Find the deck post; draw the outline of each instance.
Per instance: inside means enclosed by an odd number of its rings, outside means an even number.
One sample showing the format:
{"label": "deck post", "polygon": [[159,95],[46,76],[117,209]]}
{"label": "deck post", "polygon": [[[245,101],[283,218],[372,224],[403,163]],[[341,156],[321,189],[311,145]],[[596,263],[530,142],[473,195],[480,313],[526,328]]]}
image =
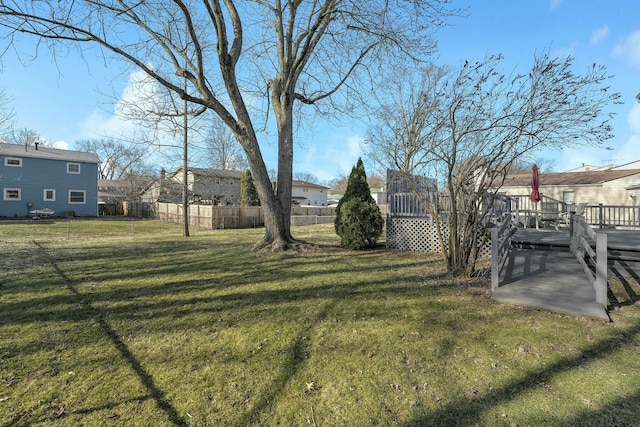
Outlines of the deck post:
{"label": "deck post", "polygon": [[607,306],[607,275],[608,271],[607,248],[607,234],[603,233],[598,233],[596,236],[596,278],[595,282],[596,302],[602,305],[606,308]]}
{"label": "deck post", "polygon": [[499,227],[493,227],[490,229],[491,235],[491,287],[492,291],[498,288],[499,284],[499,255],[498,251],[499,243]]}
{"label": "deck post", "polygon": [[604,227],[604,208],[602,203],[600,203],[599,206],[599,229],[605,228]]}

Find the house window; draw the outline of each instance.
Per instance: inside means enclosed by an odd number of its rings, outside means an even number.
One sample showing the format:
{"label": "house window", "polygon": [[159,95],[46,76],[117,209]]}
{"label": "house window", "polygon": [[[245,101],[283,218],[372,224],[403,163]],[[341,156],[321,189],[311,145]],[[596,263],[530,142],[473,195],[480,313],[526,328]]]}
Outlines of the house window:
{"label": "house window", "polygon": [[9,157],[5,157],[4,165],[6,166],[15,167],[22,167],[22,158]]}
{"label": "house window", "polygon": [[21,189],[19,188],[5,188],[3,192],[3,200],[8,201],[20,201],[21,199]]}
{"label": "house window", "polygon": [[82,190],[69,190],[69,204],[85,204],[85,201],[86,191]]}
{"label": "house window", "polygon": [[43,201],[55,201],[56,199],[56,190],[54,189],[44,189],[43,192]]}
{"label": "house window", "polygon": [[79,163],[67,163],[67,173],[72,174],[80,174],[81,169]]}
{"label": "house window", "polygon": [[574,204],[575,202],[575,192],[573,191],[564,191],[562,195],[563,202],[566,204]]}

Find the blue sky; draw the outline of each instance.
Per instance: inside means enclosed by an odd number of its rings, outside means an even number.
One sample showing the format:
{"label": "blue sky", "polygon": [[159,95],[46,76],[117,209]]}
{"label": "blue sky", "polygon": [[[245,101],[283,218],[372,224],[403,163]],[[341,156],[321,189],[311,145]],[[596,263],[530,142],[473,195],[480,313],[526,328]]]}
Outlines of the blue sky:
{"label": "blue sky", "polygon": [[[616,137],[607,144],[612,150],[586,148],[541,153],[542,157],[554,158],[557,171],[568,170],[584,163],[596,165],[621,164],[640,159],[640,105],[634,100],[640,89],[640,3],[636,0],[478,0],[457,2],[461,6],[471,4],[467,18],[452,20],[453,25],[439,31],[439,53],[435,59],[438,64],[456,66],[466,61],[480,60],[487,54],[501,53],[504,57],[505,72],[511,72],[514,67],[530,67],[535,52],[549,51],[553,55],[573,55],[578,73],[595,62],[606,65],[609,73],[616,77],[610,82],[614,90],[621,93],[624,104],[615,107],[616,116],[613,122]],[[17,127],[33,129],[45,138],[63,147],[75,149],[74,142],[80,139],[114,136],[131,131],[132,125],[114,116],[114,98],[105,94],[113,94],[119,98],[136,99],[129,83],[137,78],[125,65],[111,62],[107,64],[90,50],[81,59],[72,51],[53,62],[45,47],[41,47],[36,59],[19,62],[11,49],[1,58],[0,87],[13,98]],[[304,142],[296,148],[294,171],[312,173],[324,181],[347,174],[362,153],[361,143],[366,134],[366,128],[359,122],[338,126],[316,120],[311,129],[300,137]],[[268,168],[276,168],[275,142],[265,139],[261,145]],[[33,40],[22,39],[16,47],[22,52],[33,52]]]}

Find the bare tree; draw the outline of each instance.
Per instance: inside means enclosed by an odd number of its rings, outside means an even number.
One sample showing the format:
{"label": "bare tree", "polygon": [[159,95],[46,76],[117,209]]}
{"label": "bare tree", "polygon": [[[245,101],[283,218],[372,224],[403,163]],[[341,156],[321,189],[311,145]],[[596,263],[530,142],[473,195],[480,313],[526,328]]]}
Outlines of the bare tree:
{"label": "bare tree", "polygon": [[293,179],[295,180],[318,184],[320,183],[320,179],[316,176],[311,173],[307,172],[295,172],[293,175]]}
{"label": "bare tree", "polygon": [[332,194],[344,194],[346,190],[348,180],[348,176],[343,175],[339,178],[336,178],[332,180],[327,184],[330,188],[329,192]]}
{"label": "bare tree", "polygon": [[235,136],[231,131],[218,117],[214,117],[208,134],[204,141],[203,153],[201,157],[203,162],[208,166],[217,169],[224,170],[243,171],[248,168],[248,163],[242,147]]}
{"label": "bare tree", "polygon": [[371,128],[370,139],[372,157],[380,163],[399,171],[410,183],[412,175],[429,176],[438,180],[441,195],[436,199],[421,198],[421,202],[436,222],[438,236],[449,271],[455,274],[472,274],[481,249],[488,238],[485,227],[492,205],[487,195],[489,189],[500,189],[513,162],[531,157],[541,148],[560,148],[579,145],[599,146],[612,136],[609,116],[603,116],[604,109],[619,98],[618,94],[612,93],[606,85],[608,78],[605,68],[594,64],[583,76],[572,72],[572,58],[551,58],[546,54],[535,56],[532,68],[526,74],[506,75],[498,71],[502,56],[493,56],[472,64],[467,62],[457,71],[433,67],[425,71],[420,84],[413,86],[397,85],[394,100],[379,111],[377,124]]}
{"label": "bare tree", "polygon": [[[329,182],[328,185],[332,194],[344,194],[346,190],[349,177],[345,175],[339,178],[334,179]],[[382,188],[385,184],[385,179],[382,178],[376,175],[372,175],[367,177],[367,182],[371,190],[376,190]]]}
{"label": "bare tree", "polygon": [[3,89],[0,89],[0,142],[3,142],[9,134],[14,124],[15,113],[12,104],[12,100],[6,93]]}
{"label": "bare tree", "polygon": [[127,144],[108,138],[103,139],[86,139],[74,142],[76,146],[79,150],[92,153],[98,156],[101,162],[99,165],[99,175],[101,179],[110,180],[122,180],[127,177],[133,175],[141,175],[148,174],[151,168],[146,163],[148,156],[148,152],[144,147],[131,144]]}
{"label": "bare tree", "polygon": [[[265,219],[265,238],[257,247],[270,247],[274,250],[287,249],[294,240],[290,232],[294,120],[294,105],[298,103],[320,107],[325,100],[347,105],[356,101],[356,96],[371,87],[385,64],[396,64],[425,57],[435,50],[434,29],[457,10],[450,10],[449,0],[396,0],[363,2],[359,0],[281,1],[185,0],[44,0],[40,1],[4,0],[0,3],[0,25],[11,32],[31,34],[55,46],[64,43],[96,43],[104,50],[127,60],[183,99],[212,111],[229,127],[244,148],[262,203]],[[277,131],[278,168],[277,186],[271,185],[258,141],[257,124],[268,116],[254,108],[259,97],[266,101],[274,118]],[[188,87],[182,86],[183,79],[188,81]]]}
{"label": "bare tree", "polygon": [[51,144],[36,131],[32,129],[26,128],[21,128],[19,129],[13,129],[6,135],[5,140],[7,143],[33,146],[37,144],[42,147],[50,146]]}

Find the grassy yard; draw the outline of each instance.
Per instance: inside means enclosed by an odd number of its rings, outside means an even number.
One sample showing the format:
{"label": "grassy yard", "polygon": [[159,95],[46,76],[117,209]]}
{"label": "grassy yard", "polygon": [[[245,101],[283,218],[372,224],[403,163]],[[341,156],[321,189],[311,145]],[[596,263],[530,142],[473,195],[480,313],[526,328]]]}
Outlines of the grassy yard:
{"label": "grassy yard", "polygon": [[628,280],[615,289],[623,307],[612,312],[613,323],[493,302],[486,279],[459,280],[448,276],[439,257],[380,250],[360,252],[341,250],[331,226],[296,227],[293,234],[318,246],[300,254],[253,253],[249,248],[260,239],[262,230],[224,230],[196,232],[189,239],[181,237],[180,227],[152,222],[62,221],[49,224],[0,225],[0,426],[171,426],[175,425],[214,426],[357,426],[388,425],[589,426],[640,425],[640,303],[635,302],[640,286]]}

